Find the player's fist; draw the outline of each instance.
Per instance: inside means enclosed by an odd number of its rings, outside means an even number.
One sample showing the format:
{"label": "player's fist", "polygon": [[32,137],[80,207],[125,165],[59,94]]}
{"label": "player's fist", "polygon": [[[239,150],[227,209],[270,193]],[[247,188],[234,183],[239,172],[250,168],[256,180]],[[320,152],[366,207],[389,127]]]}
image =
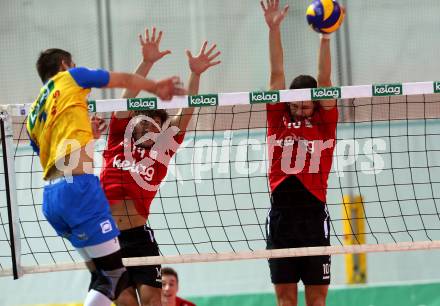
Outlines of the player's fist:
{"label": "player's fist", "polygon": [[172,99],[173,96],[176,95],[184,94],[184,90],[181,87],[181,85],[180,78],[175,76],[173,77],[161,80],[156,83],[156,94],[160,99],[164,100],[168,100]]}
{"label": "player's fist", "polygon": [[107,125],[106,121],[102,118],[96,115],[93,115],[91,119],[91,123],[93,136],[95,139],[99,139],[102,133],[107,129]]}

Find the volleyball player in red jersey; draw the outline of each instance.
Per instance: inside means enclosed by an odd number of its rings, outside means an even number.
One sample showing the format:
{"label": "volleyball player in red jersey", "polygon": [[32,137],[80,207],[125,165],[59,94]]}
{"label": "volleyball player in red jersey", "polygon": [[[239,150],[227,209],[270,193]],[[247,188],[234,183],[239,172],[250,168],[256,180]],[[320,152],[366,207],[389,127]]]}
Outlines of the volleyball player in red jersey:
{"label": "volleyball player in red jersey", "polygon": [[[269,175],[269,183],[271,191],[271,210],[268,217],[267,228],[267,249],[293,248],[330,245],[329,228],[329,218],[326,202],[327,182],[332,162],[338,116],[336,100],[324,100],[315,102],[307,101],[271,104],[267,104],[267,137],[270,166]],[[301,279],[305,286],[305,297],[307,306],[324,305],[330,281],[330,256],[321,256],[269,259],[269,265],[278,305],[297,305],[297,284]],[[281,90],[286,89],[280,26],[288,10],[287,4],[283,9],[279,9],[279,0],[260,1],[266,22],[269,28],[270,64],[271,68],[270,81],[270,90]],[[312,76],[300,75],[293,80],[289,88],[294,89],[324,87],[332,86],[331,75],[330,36],[321,36],[319,51],[318,76],[316,81]]]}
{"label": "volleyball player in red jersey", "polygon": [[[121,233],[119,237],[123,257],[159,256],[159,249],[152,230],[146,226],[151,203],[155,196],[160,184],[166,175],[169,162],[182,142],[193,112],[192,108],[180,109],[177,115],[169,119],[166,110],[135,111],[137,112],[122,111],[114,112],[110,121],[107,148],[104,152],[105,165],[101,175],[102,185],[110,204],[112,214]],[[141,305],[160,305],[161,291],[162,284],[160,270],[160,265],[155,266],[145,266],[127,267],[133,286],[123,291],[116,302],[118,306],[122,305],[126,306],[139,305],[137,299],[135,290],[139,293]],[[221,62],[215,60],[220,54],[214,45],[208,49],[205,41],[198,55],[194,57],[190,51],[186,51],[191,72],[188,88],[188,94],[193,95],[198,93],[200,75],[209,68]],[[156,29],[153,27],[151,38],[147,29],[145,39],[140,36],[143,59],[135,73],[145,77],[155,62],[171,52],[158,50],[162,36],[162,31],[156,37]],[[123,98],[133,98],[139,93],[127,90],[122,94]]]}

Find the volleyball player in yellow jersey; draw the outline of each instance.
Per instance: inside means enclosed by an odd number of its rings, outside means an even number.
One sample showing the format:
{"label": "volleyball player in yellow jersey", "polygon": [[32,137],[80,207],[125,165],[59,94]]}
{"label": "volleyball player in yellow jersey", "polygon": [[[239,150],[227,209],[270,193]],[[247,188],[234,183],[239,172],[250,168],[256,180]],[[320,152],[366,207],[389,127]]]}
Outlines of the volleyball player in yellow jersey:
{"label": "volleyball player in yellow jersey", "polygon": [[100,186],[98,178],[93,175],[93,135],[87,107],[87,98],[91,88],[124,88],[148,91],[157,95],[162,99],[171,99],[174,94],[184,93],[176,85],[180,80],[176,77],[170,78],[157,82],[152,81],[133,74],[76,68],[70,53],[60,49],[49,49],[41,53],[37,61],[37,70],[44,84],[38,97],[32,105],[27,120],[27,129],[33,148],[39,155],[43,171],[43,179],[47,182],[44,188],[43,201],[43,213],[48,221],[60,236],[69,240],[87,262],[93,262],[97,272],[96,277],[90,286],[84,305],[103,306],[111,305],[111,301],[117,298],[120,292],[128,286],[128,275],[122,261],[118,239],[119,232],[112,218],[107,200]]}

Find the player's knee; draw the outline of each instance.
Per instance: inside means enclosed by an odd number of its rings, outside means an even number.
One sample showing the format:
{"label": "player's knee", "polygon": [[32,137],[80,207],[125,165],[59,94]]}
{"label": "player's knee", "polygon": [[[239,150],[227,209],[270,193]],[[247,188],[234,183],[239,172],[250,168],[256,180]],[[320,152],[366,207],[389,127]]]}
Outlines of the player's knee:
{"label": "player's knee", "polygon": [[305,287],[305,291],[306,305],[309,306],[325,306],[326,296],[327,296],[328,286],[326,285],[306,285]]}
{"label": "player's knee", "polygon": [[283,285],[276,285],[275,288],[277,299],[278,305],[285,306],[297,305],[297,292],[295,288],[295,287]]}
{"label": "player's knee", "polygon": [[114,300],[118,297],[121,292],[130,285],[130,281],[128,273],[126,269],[123,265],[121,256],[119,251],[103,257],[98,258],[94,258],[93,261],[95,263],[96,269],[95,275],[92,274],[92,282],[89,288],[100,292],[108,297],[109,299]]}
{"label": "player's knee", "polygon": [[285,295],[278,295],[277,298],[278,305],[283,306],[296,306],[297,304],[296,298],[291,295],[287,294],[283,294]]}
{"label": "player's knee", "polygon": [[313,299],[309,300],[306,297],[306,305],[309,306],[325,306],[326,302],[325,304],[326,297],[324,296],[318,296]]}

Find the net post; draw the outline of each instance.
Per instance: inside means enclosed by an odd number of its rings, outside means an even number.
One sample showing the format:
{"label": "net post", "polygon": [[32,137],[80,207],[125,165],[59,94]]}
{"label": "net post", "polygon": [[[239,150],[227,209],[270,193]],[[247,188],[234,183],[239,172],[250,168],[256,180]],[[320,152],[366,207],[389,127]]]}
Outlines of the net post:
{"label": "net post", "polygon": [[[366,245],[365,224],[365,216],[363,208],[363,199],[361,195],[354,196],[348,195],[344,195],[343,198],[342,214],[343,221],[344,245]],[[366,253],[362,252],[360,253],[351,253],[345,254],[346,278],[346,284],[357,284],[366,283],[367,279],[367,270]]]}
{"label": "net post", "polygon": [[23,275],[20,260],[21,249],[20,240],[19,219],[17,201],[17,194],[15,180],[15,174],[14,155],[12,151],[13,145],[13,139],[12,118],[7,109],[2,109],[0,112],[0,127],[2,151],[2,158],[3,162],[6,196],[8,216],[9,231],[11,252],[13,278],[16,279]]}

